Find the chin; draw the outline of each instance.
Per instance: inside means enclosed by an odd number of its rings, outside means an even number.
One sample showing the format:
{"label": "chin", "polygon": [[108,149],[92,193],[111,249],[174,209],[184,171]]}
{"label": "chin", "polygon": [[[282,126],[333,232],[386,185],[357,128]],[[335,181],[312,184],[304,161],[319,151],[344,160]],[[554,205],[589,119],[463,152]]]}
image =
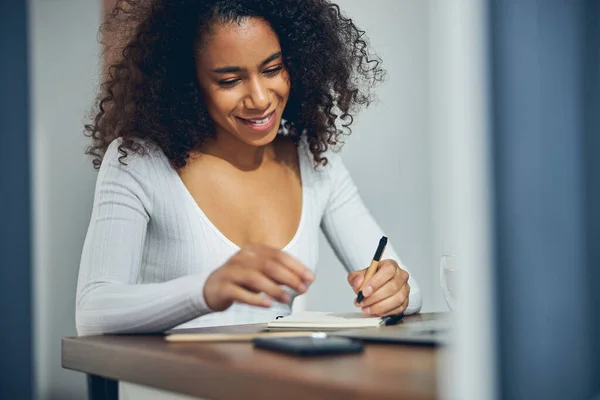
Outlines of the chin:
{"label": "chin", "polygon": [[248,144],[256,147],[260,147],[265,146],[273,142],[277,138],[278,129],[274,129],[273,132],[269,132],[269,133],[260,137],[254,137],[247,135],[243,135],[239,138],[243,141]]}

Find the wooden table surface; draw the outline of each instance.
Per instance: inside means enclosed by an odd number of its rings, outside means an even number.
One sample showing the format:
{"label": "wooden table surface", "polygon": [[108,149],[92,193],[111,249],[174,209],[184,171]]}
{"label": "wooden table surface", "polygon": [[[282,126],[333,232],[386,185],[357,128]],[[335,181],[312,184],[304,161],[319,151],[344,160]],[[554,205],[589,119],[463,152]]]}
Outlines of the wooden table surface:
{"label": "wooden table surface", "polygon": [[[252,342],[186,343],[166,342],[162,335],[108,335],[71,338],[64,338],[62,342],[62,366],[66,368],[115,380],[120,380],[199,397],[214,399],[308,399],[436,399],[436,361],[438,349],[434,348],[393,344],[366,344],[363,354],[302,358],[253,348]],[[205,328],[204,332],[248,332],[260,329],[257,325]],[[435,314],[421,314],[404,318],[408,322],[435,318]]]}

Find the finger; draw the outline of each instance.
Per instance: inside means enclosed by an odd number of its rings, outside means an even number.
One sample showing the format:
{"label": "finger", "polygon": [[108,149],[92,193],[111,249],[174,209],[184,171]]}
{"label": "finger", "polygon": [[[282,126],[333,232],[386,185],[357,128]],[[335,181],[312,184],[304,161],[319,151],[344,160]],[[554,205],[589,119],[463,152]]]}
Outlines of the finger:
{"label": "finger", "polygon": [[307,287],[298,275],[294,274],[290,269],[273,259],[270,259],[265,262],[263,269],[264,274],[278,284],[285,285],[302,294],[307,291]]}
{"label": "finger", "polygon": [[229,284],[226,290],[228,290],[228,298],[234,301],[254,306],[267,308],[271,307],[272,303],[272,299],[254,292],[248,290],[233,284]]}
{"label": "finger", "polygon": [[379,267],[377,271],[370,280],[366,282],[364,287],[362,291],[365,298],[370,296],[378,290],[385,284],[393,278],[398,271],[401,271],[393,260],[383,260],[379,265]]}
{"label": "finger", "polygon": [[409,304],[409,296],[407,296],[407,297],[403,303],[402,302],[401,306],[396,309],[391,311],[388,315],[393,315],[398,314],[405,311],[407,308]]}
{"label": "finger", "polygon": [[233,281],[239,285],[243,286],[245,288],[258,293],[262,292],[283,303],[288,303],[290,300],[290,295],[286,292],[275,282],[258,270],[252,269],[243,269],[233,277]]}
{"label": "finger", "polygon": [[273,258],[277,260],[277,261],[291,270],[296,274],[300,276],[303,281],[308,282],[314,281],[315,276],[311,270],[298,260],[285,252],[272,247],[258,244],[248,244],[242,249],[250,255],[254,255],[255,258],[264,258],[262,259]]}
{"label": "finger", "polygon": [[311,270],[298,260],[290,255],[282,251],[277,250],[275,254],[275,259],[280,263],[288,268],[301,278],[304,282],[309,283],[314,281],[315,277],[314,273]]}
{"label": "finger", "polygon": [[405,301],[403,304],[395,309],[392,310],[381,316],[383,317],[388,316],[397,315],[404,312],[407,309],[408,305],[408,301]]}
{"label": "finger", "polygon": [[356,294],[358,293],[362,284],[364,280],[364,275],[366,271],[367,270],[363,270],[359,271],[355,271],[349,274],[348,275],[348,281],[351,286],[353,290]]}
{"label": "finger", "polygon": [[370,306],[361,308],[361,311],[366,314],[374,316],[380,316],[387,315],[393,310],[400,307],[405,301],[406,294],[402,292],[397,292],[391,296],[384,299]]}
{"label": "finger", "polygon": [[[392,279],[387,282],[380,288],[368,297],[367,297],[358,304],[355,299],[355,305],[359,305],[362,307],[366,307],[374,304],[399,292],[402,291],[404,285],[408,283],[404,283],[398,279]],[[404,292],[408,294],[408,291]]]}

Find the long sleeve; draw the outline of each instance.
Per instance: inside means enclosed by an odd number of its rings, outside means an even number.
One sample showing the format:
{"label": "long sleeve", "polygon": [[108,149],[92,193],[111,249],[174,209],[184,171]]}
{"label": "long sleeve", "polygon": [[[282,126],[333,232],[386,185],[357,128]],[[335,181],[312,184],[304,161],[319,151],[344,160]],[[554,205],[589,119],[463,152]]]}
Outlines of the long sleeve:
{"label": "long sleeve", "polygon": [[92,216],[83,248],[78,281],[76,307],[76,324],[79,335],[114,333],[143,333],[163,331],[194,318],[210,312],[203,297],[203,288],[207,273],[197,273],[158,283],[139,283],[144,261],[144,245],[148,227],[152,217],[153,205],[147,173],[151,169],[145,167],[143,158],[132,155],[127,157],[127,166],[119,164],[116,146],[111,146],[106,155],[98,176]]}
{"label": "long sleeve", "polygon": [[[336,254],[348,272],[364,269],[368,261],[372,258],[376,244],[384,233],[363,203],[356,187],[342,161],[338,155],[330,152],[326,155],[329,161],[327,177],[331,192],[321,224],[321,228]],[[405,314],[419,313],[422,303],[422,298],[419,286],[399,257],[389,241],[384,254],[384,259],[394,259],[400,267],[409,273],[409,284],[411,289],[409,297],[409,304]]]}

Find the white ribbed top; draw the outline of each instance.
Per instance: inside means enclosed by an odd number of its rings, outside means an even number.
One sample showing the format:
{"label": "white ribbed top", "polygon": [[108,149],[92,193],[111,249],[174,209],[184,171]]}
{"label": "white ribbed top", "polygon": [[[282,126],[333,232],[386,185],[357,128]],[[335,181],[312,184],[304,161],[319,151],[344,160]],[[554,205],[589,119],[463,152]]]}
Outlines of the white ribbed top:
{"label": "white ribbed top", "polygon": [[[146,155],[129,154],[123,166],[118,160],[120,155],[117,148],[120,142],[116,140],[108,148],[99,171],[91,219],[83,249],[78,280],[76,308],[76,326],[79,334],[160,332],[176,327],[193,327],[267,322],[279,315],[290,315],[291,304],[274,303],[270,310],[236,303],[224,312],[214,312],[208,308],[203,297],[204,283],[209,275],[240,249],[222,234],[204,214],[162,152],[157,149]],[[366,268],[370,262],[377,243],[384,233],[365,207],[339,155],[330,151],[326,155],[329,161],[327,166],[314,169],[311,155],[304,143],[298,146],[303,193],[302,210],[299,226],[294,237],[283,249],[315,272],[318,256],[318,231],[320,227],[348,272]],[[411,293],[407,313],[418,312],[422,302],[419,288],[414,279],[410,278]],[[384,257],[394,259],[406,270],[389,242]]]}

